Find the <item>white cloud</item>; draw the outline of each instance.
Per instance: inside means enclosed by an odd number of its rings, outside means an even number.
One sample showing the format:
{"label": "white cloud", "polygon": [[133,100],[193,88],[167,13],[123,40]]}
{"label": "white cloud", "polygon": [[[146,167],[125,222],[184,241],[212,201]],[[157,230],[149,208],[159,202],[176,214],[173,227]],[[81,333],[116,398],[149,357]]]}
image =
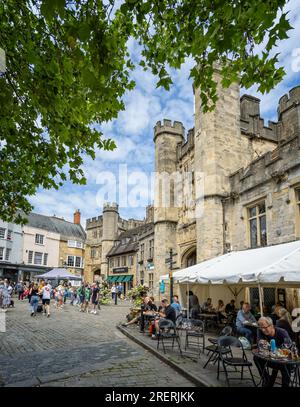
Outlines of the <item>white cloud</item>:
{"label": "white cloud", "polygon": [[[72,221],[75,208],[82,211],[83,226],[86,218],[100,215],[102,210],[97,203],[96,196],[99,187],[96,183],[97,177],[101,171],[110,171],[115,175],[118,183],[119,164],[127,162],[129,175],[132,171],[145,171],[149,177],[154,168],[154,155],[153,128],[156,122],[165,118],[182,122],[186,130],[194,126],[193,107],[193,97],[192,82],[189,78],[190,70],[195,64],[190,57],[183,65],[179,71],[172,70],[171,75],[173,83],[169,92],[161,88],[156,88],[157,78],[149,72],[145,72],[138,65],[132,74],[137,86],[132,92],[127,92],[124,99],[126,110],[120,113],[118,119],[102,124],[101,129],[104,134],[105,138],[111,138],[116,141],[117,149],[113,151],[96,150],[96,159],[86,158],[84,162],[84,169],[88,182],[86,186],[74,185],[68,182],[60,190],[40,191],[29,200],[35,205],[35,211],[50,215],[54,213],[58,216],[62,216]],[[292,71],[292,50],[299,47],[300,29],[300,0],[291,0],[285,7],[291,10],[291,23],[294,29],[287,34],[291,37],[280,43],[274,52],[280,52],[280,62],[285,68],[287,74],[283,81],[267,95],[260,95],[255,87],[242,91],[256,96],[261,99],[261,116],[276,121],[277,117],[276,109],[279,98],[295,85],[300,83],[299,78],[300,74]],[[146,215],[144,208],[128,208],[120,208],[121,217],[142,218]],[[135,40],[131,38],[128,43],[132,58],[136,63],[139,59],[141,48]],[[143,197],[148,190],[148,186],[144,184],[142,192]]]}

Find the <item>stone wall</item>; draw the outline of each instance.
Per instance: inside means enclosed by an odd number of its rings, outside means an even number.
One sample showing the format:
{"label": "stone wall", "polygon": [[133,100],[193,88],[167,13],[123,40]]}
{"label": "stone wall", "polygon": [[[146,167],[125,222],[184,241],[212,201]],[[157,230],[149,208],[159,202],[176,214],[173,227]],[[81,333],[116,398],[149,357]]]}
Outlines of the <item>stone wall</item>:
{"label": "stone wall", "polygon": [[274,244],[286,242],[293,240],[299,237],[297,229],[297,213],[299,209],[296,207],[295,198],[295,188],[300,186],[300,137],[298,136],[287,142],[280,147],[272,159],[272,154],[268,153],[257,160],[245,169],[241,169],[230,177],[231,189],[236,199],[226,201],[226,222],[228,226],[226,241],[231,244],[233,250],[243,249],[250,246],[248,224],[248,212],[247,208],[252,204],[260,200],[266,200],[267,222],[267,238],[268,244]]}

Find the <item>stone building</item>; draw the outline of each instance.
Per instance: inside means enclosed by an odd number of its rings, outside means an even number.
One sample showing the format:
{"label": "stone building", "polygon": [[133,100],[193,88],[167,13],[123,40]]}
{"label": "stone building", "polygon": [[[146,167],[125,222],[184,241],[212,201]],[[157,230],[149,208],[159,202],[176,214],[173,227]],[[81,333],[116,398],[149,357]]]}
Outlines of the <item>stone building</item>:
{"label": "stone building", "polygon": [[61,218],[54,216],[48,216],[35,213],[31,213],[27,216],[23,214],[27,219],[27,223],[22,226],[12,223],[4,222],[0,220],[0,277],[8,278],[13,281],[24,280],[30,280],[35,276],[43,273],[55,267],[63,267],[67,268],[69,272],[82,276],[84,265],[84,246],[86,237],[85,232],[80,223],[80,213],[78,209],[74,214],[74,222],[69,222]]}
{"label": "stone building", "polygon": [[[154,294],[154,276],[155,272],[154,257],[154,226],[152,214],[147,218],[151,222],[147,222],[145,226],[140,229],[138,237],[139,243],[138,253],[137,278],[137,283],[146,285],[150,290],[149,294]],[[148,209],[152,210],[152,207],[148,207]]]}
{"label": "stone building", "polygon": [[84,254],[85,232],[80,223],[80,213],[78,209],[74,214],[74,223],[70,222],[55,216],[49,216],[33,213],[28,214],[28,222],[23,228],[23,260],[24,264],[30,267],[30,277],[27,270],[24,274],[23,278],[30,278],[54,267],[65,267],[70,272],[79,276],[83,275],[84,261]]}
{"label": "stone building", "polygon": [[104,280],[108,277],[108,262],[107,255],[114,245],[121,233],[137,227],[145,223],[143,222],[145,221],[132,219],[127,220],[123,219],[119,216],[118,207],[117,203],[106,203],[103,207],[103,212],[100,216],[87,219],[86,224],[86,230],[87,238],[86,242],[84,279],[89,282]]}
{"label": "stone building", "polygon": [[[240,96],[239,84],[233,84],[227,89],[222,89],[220,73],[216,71],[215,76],[218,82],[218,93],[219,99],[215,110],[207,113],[202,112],[199,89],[195,89],[195,124],[193,129],[189,130],[185,139],[185,130],[181,122],[166,120],[157,123],[154,129],[155,157],[155,170],[158,175],[155,185],[154,228],[155,241],[154,254],[155,271],[154,286],[155,295],[159,295],[159,277],[169,271],[166,261],[170,247],[176,254],[176,267],[183,268],[230,251],[288,242],[300,238],[300,86],[294,87],[289,93],[280,98],[277,111],[279,119],[266,125],[260,115],[260,100],[250,95]],[[277,290],[271,289],[265,293],[270,302],[277,300]],[[286,290],[286,301],[291,302],[296,290]],[[164,205],[165,195],[169,195],[169,205]],[[161,174],[169,177],[169,183],[162,179]],[[250,298],[256,295],[255,290],[250,291]]]}
{"label": "stone building", "polygon": [[55,219],[57,229],[60,231],[59,258],[59,263],[61,267],[67,268],[68,272],[75,274],[79,276],[83,276],[84,265],[85,257],[85,245],[86,235],[84,230],[81,224],[81,215],[79,209],[74,212],[73,222],[67,222],[62,219],[58,218]]}
{"label": "stone building", "polygon": [[154,269],[154,227],[153,222],[147,223],[145,219],[145,224],[121,233],[114,242],[113,246],[107,255],[108,263],[108,274],[107,281],[111,283],[122,283],[124,294],[133,287],[140,284],[148,286],[150,289],[150,293],[153,293]]}
{"label": "stone building", "polygon": [[18,225],[0,220],[0,278],[7,278],[16,281],[20,273],[19,267],[22,262],[22,246],[23,242],[22,229],[20,225]]}

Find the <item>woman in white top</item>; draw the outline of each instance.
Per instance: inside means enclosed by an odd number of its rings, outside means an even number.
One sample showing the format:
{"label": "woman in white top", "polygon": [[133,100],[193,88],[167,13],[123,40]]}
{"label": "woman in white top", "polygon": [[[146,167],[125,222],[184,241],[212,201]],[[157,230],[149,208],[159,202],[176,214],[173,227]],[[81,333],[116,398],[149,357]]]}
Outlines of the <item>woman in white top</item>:
{"label": "woman in white top", "polygon": [[111,288],[112,300],[116,299],[115,298],[116,292],[116,286],[114,283],[113,286]]}

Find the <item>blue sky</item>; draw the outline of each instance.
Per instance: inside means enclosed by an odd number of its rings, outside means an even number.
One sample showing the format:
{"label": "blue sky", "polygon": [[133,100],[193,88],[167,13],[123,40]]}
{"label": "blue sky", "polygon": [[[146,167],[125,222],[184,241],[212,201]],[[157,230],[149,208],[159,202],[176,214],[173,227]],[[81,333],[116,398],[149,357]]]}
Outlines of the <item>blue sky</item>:
{"label": "blue sky", "polygon": [[[62,217],[67,220],[73,221],[73,214],[76,209],[80,209],[82,216],[82,224],[85,228],[85,219],[102,214],[101,193],[106,172],[110,173],[115,177],[118,186],[120,165],[127,165],[127,170],[133,184],[136,182],[136,173],[142,171],[149,175],[154,171],[154,155],[153,128],[156,122],[165,118],[182,122],[186,131],[193,127],[194,102],[193,98],[192,83],[188,78],[193,61],[188,59],[180,70],[172,73],[173,85],[169,92],[156,88],[156,79],[150,72],[144,72],[139,66],[133,73],[133,78],[136,83],[136,89],[125,94],[125,102],[126,110],[120,113],[117,119],[102,126],[102,130],[106,138],[113,138],[116,142],[118,148],[111,152],[97,151],[95,160],[86,159],[83,168],[87,177],[87,186],[72,185],[69,181],[58,191],[54,190],[40,190],[29,200],[34,206],[34,212]],[[268,120],[278,120],[276,111],[279,98],[286,93],[293,87],[300,84],[300,62],[295,65],[294,51],[300,56],[300,0],[291,0],[286,7],[290,12],[290,21],[295,30],[289,31],[289,38],[279,43],[275,52],[280,52],[280,62],[286,70],[286,75],[283,81],[267,95],[260,95],[254,87],[245,91],[241,89],[241,94],[246,93],[251,94],[260,98],[261,117],[265,118],[265,126]],[[137,207],[126,207],[120,206],[120,215],[125,218],[143,219],[145,214],[145,204],[151,203],[150,184],[140,179],[142,192],[141,199],[137,196]],[[134,41],[130,41],[129,48],[134,59],[138,56],[139,48]],[[134,196],[133,185],[128,185],[128,191]],[[124,175],[124,167],[121,167],[121,174]]]}

